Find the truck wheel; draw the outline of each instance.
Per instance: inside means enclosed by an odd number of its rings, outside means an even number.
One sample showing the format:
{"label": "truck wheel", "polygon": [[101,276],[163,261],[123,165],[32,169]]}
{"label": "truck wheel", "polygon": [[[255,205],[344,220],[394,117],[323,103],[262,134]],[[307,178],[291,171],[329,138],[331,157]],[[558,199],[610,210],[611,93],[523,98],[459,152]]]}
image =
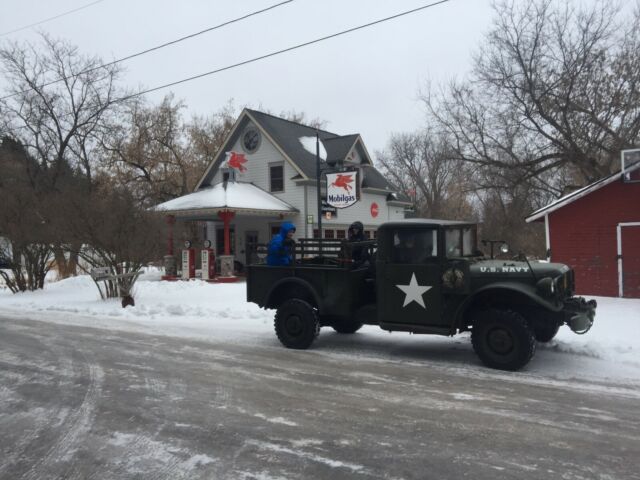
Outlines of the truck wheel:
{"label": "truck wheel", "polygon": [[345,334],[352,334],[358,331],[364,324],[351,319],[342,319],[336,321],[331,324],[332,328],[338,333]]}
{"label": "truck wheel", "polygon": [[275,329],[277,337],[285,347],[296,349],[304,349],[308,348],[319,334],[320,326],[316,310],[306,301],[299,299],[289,299],[282,304],[277,310],[275,317]]}
{"label": "truck wheel", "polygon": [[551,324],[539,325],[534,328],[534,333],[535,337],[538,342],[545,343],[551,341],[555,337],[559,330],[560,326],[559,324],[555,324]]}
{"label": "truck wheel", "polygon": [[535,351],[536,343],[534,335],[523,316],[514,311],[506,309],[488,309],[478,314],[474,320],[471,337],[473,349],[484,364],[492,368],[513,371],[518,370],[529,362]]}

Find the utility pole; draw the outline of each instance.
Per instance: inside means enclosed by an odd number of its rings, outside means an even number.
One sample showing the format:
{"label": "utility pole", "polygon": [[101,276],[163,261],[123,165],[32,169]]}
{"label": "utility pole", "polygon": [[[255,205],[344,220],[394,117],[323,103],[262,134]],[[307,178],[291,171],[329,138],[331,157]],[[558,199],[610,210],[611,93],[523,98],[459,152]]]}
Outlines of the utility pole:
{"label": "utility pole", "polygon": [[[318,220],[317,222],[318,226],[319,238],[322,239],[322,206],[321,183],[321,169],[319,151],[319,132],[316,127],[316,176],[317,198],[317,210]],[[320,251],[321,249],[321,243],[320,245]]]}

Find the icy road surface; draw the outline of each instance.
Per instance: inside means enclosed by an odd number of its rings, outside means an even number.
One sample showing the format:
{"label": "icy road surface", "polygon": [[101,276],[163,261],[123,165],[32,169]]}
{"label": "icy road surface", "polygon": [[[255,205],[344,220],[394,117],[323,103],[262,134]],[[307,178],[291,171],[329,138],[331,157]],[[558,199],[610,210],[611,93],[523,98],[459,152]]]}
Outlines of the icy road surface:
{"label": "icy road surface", "polygon": [[[214,479],[426,479],[463,478],[484,479],[638,479],[640,451],[640,392],[635,384],[585,379],[552,379],[532,373],[502,373],[479,366],[469,350],[435,345],[429,353],[409,345],[396,345],[392,360],[367,351],[369,339],[351,335],[348,346],[339,335],[323,331],[313,351],[284,350],[271,335],[256,343],[199,340],[14,319],[0,316],[0,479],[96,478]],[[358,356],[349,353],[362,342]]]}

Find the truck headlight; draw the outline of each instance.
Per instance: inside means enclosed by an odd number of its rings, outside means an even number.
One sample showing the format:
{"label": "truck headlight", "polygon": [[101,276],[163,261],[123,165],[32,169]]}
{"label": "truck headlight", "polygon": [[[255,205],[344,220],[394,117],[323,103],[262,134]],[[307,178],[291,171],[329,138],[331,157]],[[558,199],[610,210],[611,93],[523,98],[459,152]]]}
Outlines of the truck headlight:
{"label": "truck headlight", "polygon": [[538,292],[545,296],[553,296],[556,290],[555,283],[552,278],[546,277],[539,280],[536,285]]}

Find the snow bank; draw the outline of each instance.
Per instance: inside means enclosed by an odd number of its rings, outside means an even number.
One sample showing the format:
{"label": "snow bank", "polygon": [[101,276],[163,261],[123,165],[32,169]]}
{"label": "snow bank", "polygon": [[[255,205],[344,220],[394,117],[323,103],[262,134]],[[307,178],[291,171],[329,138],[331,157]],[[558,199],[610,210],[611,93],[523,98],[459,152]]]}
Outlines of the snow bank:
{"label": "snow bank", "polygon": [[84,275],[49,284],[43,291],[21,293],[13,295],[7,292],[0,292],[0,311],[40,320],[46,320],[70,324],[98,327],[117,328],[133,331],[202,338],[206,337],[228,340],[247,334],[254,336],[261,331],[271,333],[273,314],[245,301],[245,284],[212,284],[200,281],[160,282],[160,272],[151,272],[141,276],[134,286],[135,307],[122,308],[119,299],[101,300],[98,290],[89,276]]}
{"label": "snow bank", "polygon": [[577,335],[567,328],[562,328],[554,340],[548,347],[567,353],[573,353],[629,364],[640,367],[640,300],[632,299],[601,297],[588,297],[597,299],[598,305],[595,322],[591,330],[586,335]]}

